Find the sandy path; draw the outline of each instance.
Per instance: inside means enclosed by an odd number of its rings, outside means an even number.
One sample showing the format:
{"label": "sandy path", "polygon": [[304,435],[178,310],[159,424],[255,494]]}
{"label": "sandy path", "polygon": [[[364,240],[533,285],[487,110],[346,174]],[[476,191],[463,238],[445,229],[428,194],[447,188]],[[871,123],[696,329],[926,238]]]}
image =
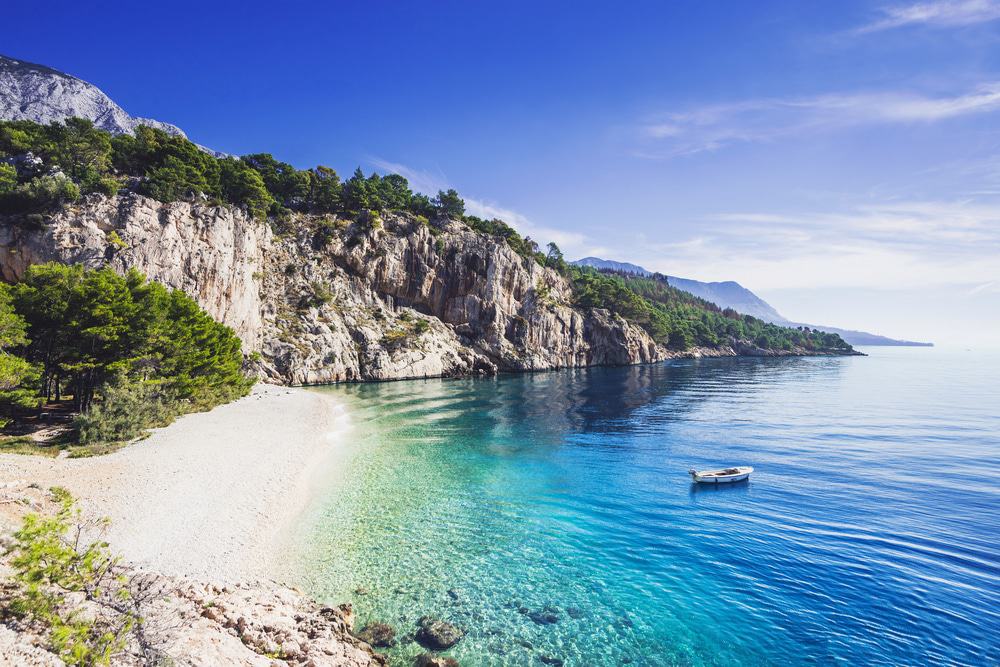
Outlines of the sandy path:
{"label": "sandy path", "polygon": [[350,427],[345,408],[331,397],[307,390],[261,385],[248,397],[205,413],[184,416],[166,428],[155,430],[149,438],[107,456],[87,459],[48,459],[18,455],[0,455],[0,483],[23,480],[66,487],[78,497],[87,513],[111,518],[112,522],[107,538],[115,551],[134,563],[163,572],[223,582],[268,578],[283,564],[290,528],[309,504],[311,489],[336,467],[338,444]]}

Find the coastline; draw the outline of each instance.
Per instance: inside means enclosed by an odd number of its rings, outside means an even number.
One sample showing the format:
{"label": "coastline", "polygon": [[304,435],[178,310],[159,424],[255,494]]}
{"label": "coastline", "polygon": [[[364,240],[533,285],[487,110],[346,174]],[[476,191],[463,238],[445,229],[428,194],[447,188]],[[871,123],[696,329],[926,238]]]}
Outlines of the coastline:
{"label": "coastline", "polygon": [[104,456],[80,459],[52,459],[14,454],[0,455],[0,486],[22,482],[65,487],[77,498],[86,515],[112,520],[106,537],[113,551],[137,566],[169,575],[192,577],[224,584],[273,578],[285,570],[294,523],[306,510],[320,481],[336,468],[340,444],[349,428],[349,418],[343,406],[329,395],[297,388],[258,384],[250,395],[205,413],[187,414],[165,428],[154,429],[147,438]]}

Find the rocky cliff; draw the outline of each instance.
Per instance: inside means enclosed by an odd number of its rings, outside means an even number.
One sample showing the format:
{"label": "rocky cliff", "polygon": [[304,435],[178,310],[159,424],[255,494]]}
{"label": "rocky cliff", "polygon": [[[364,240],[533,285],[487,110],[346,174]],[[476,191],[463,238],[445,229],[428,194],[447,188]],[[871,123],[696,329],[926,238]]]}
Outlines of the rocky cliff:
{"label": "rocky cliff", "polygon": [[377,380],[653,362],[669,355],[643,330],[604,310],[583,311],[570,306],[570,287],[562,276],[514,252],[505,242],[475,232],[459,221],[433,221],[395,212],[366,222],[341,220],[333,216],[297,216],[283,224],[284,234],[231,208],[188,202],[165,204],[135,194],[111,197],[91,195],[32,226],[17,218],[0,219],[0,278],[17,281],[30,264],[51,261],[140,270],[152,279],[188,292],[214,317],[232,327],[255,356],[258,373],[269,380],[295,384],[355,380]]}

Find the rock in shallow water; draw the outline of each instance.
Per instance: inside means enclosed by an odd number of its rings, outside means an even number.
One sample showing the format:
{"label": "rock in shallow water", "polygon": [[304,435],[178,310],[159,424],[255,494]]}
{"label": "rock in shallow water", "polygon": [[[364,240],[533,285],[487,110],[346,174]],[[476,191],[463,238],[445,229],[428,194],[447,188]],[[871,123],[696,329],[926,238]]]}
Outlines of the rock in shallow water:
{"label": "rock in shallow water", "polygon": [[375,647],[390,647],[395,645],[395,630],[387,624],[379,622],[373,622],[366,625],[356,636],[363,641]]}
{"label": "rock in shallow water", "polygon": [[549,625],[557,623],[560,621],[560,617],[556,608],[547,605],[539,610],[531,611],[527,614],[530,619],[537,624],[542,625]]}
{"label": "rock in shallow water", "polygon": [[415,667],[459,667],[459,664],[457,660],[451,657],[437,656],[425,653],[417,657],[414,663]]}
{"label": "rock in shallow water", "polygon": [[415,637],[418,643],[431,650],[442,650],[452,647],[462,639],[465,634],[463,630],[447,622],[427,616],[423,616],[418,621],[419,628]]}

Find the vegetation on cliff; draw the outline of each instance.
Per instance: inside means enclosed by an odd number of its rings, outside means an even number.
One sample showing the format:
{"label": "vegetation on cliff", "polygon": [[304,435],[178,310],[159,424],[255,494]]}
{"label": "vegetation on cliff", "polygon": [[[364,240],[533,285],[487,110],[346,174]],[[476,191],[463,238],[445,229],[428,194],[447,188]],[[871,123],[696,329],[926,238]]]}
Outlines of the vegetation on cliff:
{"label": "vegetation on cliff", "polygon": [[20,283],[0,286],[0,413],[5,421],[32,416],[45,403],[68,404],[77,415],[74,431],[83,444],[117,442],[137,437],[144,428],[169,422],[175,415],[224,403],[245,394],[253,383],[243,372],[241,342],[229,328],[212,320],[185,292],[167,289],[133,270],[121,276],[109,268],[94,270],[54,263],[30,267]]}
{"label": "vegetation on cliff", "polygon": [[43,125],[27,121],[0,121],[0,201],[0,210],[36,216],[93,191],[112,195],[125,186],[165,203],[201,195],[214,202],[242,207],[255,217],[270,216],[280,222],[290,212],[357,214],[368,211],[409,210],[416,214],[461,217],[465,204],[454,190],[442,191],[434,198],[412,192],[405,178],[397,174],[365,176],[360,168],[344,183],[334,169],[322,165],[302,171],[267,154],[219,158],[204,151],[185,138],[140,125],[134,135],[112,135],[85,119],[71,118],[64,123]]}
{"label": "vegetation on cliff", "polygon": [[650,277],[599,271],[590,267],[572,266],[568,268],[579,306],[607,308],[644,327],[655,340],[675,350],[685,350],[694,346],[713,348],[744,340],[764,350],[823,352],[849,352],[852,348],[837,335],[803,327],[797,328],[781,327],[729,309],[725,309],[669,285],[666,277],[658,274]]}
{"label": "vegetation on cliff", "polygon": [[[257,218],[267,217],[278,233],[293,232],[297,213],[326,215],[330,222],[317,228],[314,245],[323,248],[343,219],[354,219],[370,230],[381,227],[381,211],[404,211],[426,223],[430,217],[461,220],[471,229],[505,243],[521,256],[559,272],[572,285],[574,307],[606,309],[645,329],[655,341],[679,352],[697,346],[716,348],[726,345],[775,351],[848,352],[852,350],[839,336],[806,329],[781,327],[719,307],[669,286],[665,278],[613,275],[566,263],[557,245],[549,243],[545,252],[506,223],[465,214],[465,203],[455,190],[441,191],[433,198],[411,191],[407,179],[398,174],[365,174],[359,169],[343,183],[335,170],[321,165],[304,171],[264,153],[217,159],[186,139],[141,125],[133,135],[112,136],[82,119],[70,119],[64,124],[40,125],[26,121],[0,122],[0,183],[0,210],[41,218],[40,213],[90,192],[113,193],[125,187],[167,203],[195,196],[243,208]],[[438,227],[430,225],[431,233],[440,234]]]}

